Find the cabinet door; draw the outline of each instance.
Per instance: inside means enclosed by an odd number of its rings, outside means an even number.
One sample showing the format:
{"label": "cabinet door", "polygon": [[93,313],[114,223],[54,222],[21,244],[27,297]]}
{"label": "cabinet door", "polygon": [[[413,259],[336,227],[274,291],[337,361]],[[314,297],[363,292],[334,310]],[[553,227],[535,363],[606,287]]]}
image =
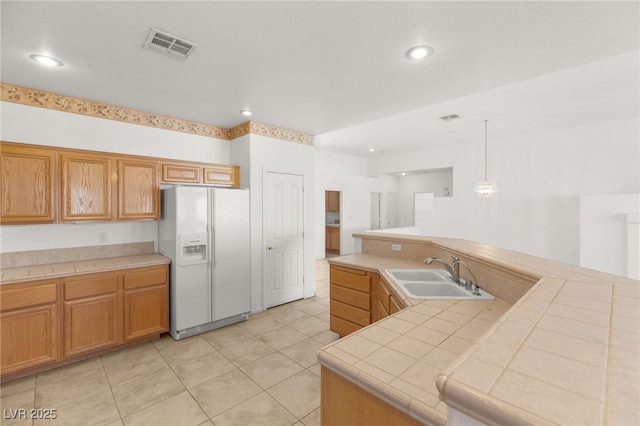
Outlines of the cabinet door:
{"label": "cabinet door", "polygon": [[207,184],[221,185],[235,187],[239,186],[239,166],[227,166],[221,165],[219,166],[214,166],[204,167],[204,183]]}
{"label": "cabinet door", "polygon": [[131,160],[118,160],[118,214],[117,218],[120,220],[138,220],[147,219],[158,220],[160,207],[159,202],[159,187],[158,162],[131,159]]}
{"label": "cabinet door", "polygon": [[201,183],[201,172],[202,168],[196,165],[171,163],[162,163],[162,182],[173,183]]}
{"label": "cabinet door", "polygon": [[325,193],[325,197],[326,211],[333,212],[339,212],[339,200],[340,192],[338,191],[326,191]]}
{"label": "cabinet door", "polygon": [[5,224],[51,223],[56,221],[57,167],[56,151],[51,150],[23,147],[17,147],[3,143],[0,152],[0,164],[1,212],[0,223]]}
{"label": "cabinet door", "polygon": [[43,306],[27,308],[1,313],[0,318],[2,325],[2,331],[0,353],[0,371],[2,375],[28,368],[58,361],[58,345],[59,335],[58,330],[57,307],[54,303]]}
{"label": "cabinet door", "polygon": [[92,351],[117,344],[122,342],[120,328],[122,311],[118,277],[117,272],[71,277],[63,280],[64,298],[63,308],[64,340],[64,356],[68,357]]}
{"label": "cabinet door", "polygon": [[63,152],[61,158],[62,177],[61,181],[62,191],[62,220],[76,221],[81,220],[113,220],[112,200],[113,162],[111,157],[81,153]]}
{"label": "cabinet door", "polygon": [[168,331],[168,312],[169,308],[168,293],[168,269],[166,265],[136,269],[124,273],[124,340],[131,340],[145,336],[156,335]]}

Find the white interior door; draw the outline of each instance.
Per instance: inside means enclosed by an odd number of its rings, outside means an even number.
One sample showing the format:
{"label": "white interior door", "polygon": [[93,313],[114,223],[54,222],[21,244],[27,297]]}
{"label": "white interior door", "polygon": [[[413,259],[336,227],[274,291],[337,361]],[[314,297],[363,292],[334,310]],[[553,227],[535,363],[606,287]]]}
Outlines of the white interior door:
{"label": "white interior door", "polygon": [[303,216],[303,176],[270,172],[264,172],[264,227],[266,283],[265,287],[267,308],[303,298],[303,231],[304,227]]}

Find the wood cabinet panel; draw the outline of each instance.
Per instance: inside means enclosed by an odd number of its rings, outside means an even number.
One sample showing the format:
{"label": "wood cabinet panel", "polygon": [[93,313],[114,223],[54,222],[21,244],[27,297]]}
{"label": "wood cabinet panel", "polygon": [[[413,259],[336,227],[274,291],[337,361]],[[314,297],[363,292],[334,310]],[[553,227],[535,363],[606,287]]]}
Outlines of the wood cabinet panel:
{"label": "wood cabinet panel", "polygon": [[59,280],[55,279],[51,280],[45,280],[32,283],[8,284],[0,286],[0,310],[4,311],[31,306],[35,306],[45,304],[55,303],[57,299],[57,288]]}
{"label": "wood cabinet panel", "polygon": [[165,284],[168,282],[167,270],[167,266],[163,265],[162,266],[150,267],[127,271],[124,275],[124,288],[125,290],[154,285]]}
{"label": "wood cabinet panel", "polygon": [[64,356],[68,357],[115,345],[121,342],[119,330],[119,317],[120,307],[119,294],[116,292],[103,295],[84,298],[64,302]]}
{"label": "wood cabinet panel", "polygon": [[366,310],[370,309],[370,293],[359,292],[335,285],[330,285],[330,294],[331,300],[335,300]]}
{"label": "wood cabinet panel", "polygon": [[124,296],[124,340],[131,340],[145,336],[163,333],[168,330],[168,284],[139,288],[133,290],[125,291]]}
{"label": "wood cabinet panel", "polygon": [[157,162],[137,160],[132,159],[130,160],[118,160],[118,213],[117,218],[120,220],[135,220],[150,219],[155,220],[159,219],[159,214],[160,208],[159,201],[159,182],[158,171],[159,167]]}
{"label": "wood cabinet panel", "polygon": [[237,187],[239,186],[239,166],[215,165],[217,166],[212,166],[204,167],[204,173],[203,182],[207,184]]}
{"label": "wood cabinet panel", "polygon": [[170,163],[162,163],[162,182],[171,183],[202,183],[202,176],[201,176],[203,168],[196,165]]}
{"label": "wood cabinet panel", "polygon": [[332,299],[330,302],[330,310],[331,314],[362,326],[370,325],[370,311],[368,310],[358,308]]}
{"label": "wood cabinet panel", "polygon": [[410,416],[378,398],[346,379],[323,366],[321,370],[321,426],[417,426],[422,424]]}
{"label": "wood cabinet panel", "polygon": [[334,227],[326,226],[326,250],[331,252],[340,253],[340,227]]}
{"label": "wood cabinet panel", "polygon": [[2,325],[2,332],[0,348],[0,371],[2,375],[54,362],[59,359],[58,350],[59,333],[56,304],[42,306],[15,310],[1,313],[0,318]]}
{"label": "wood cabinet panel", "polygon": [[330,283],[362,292],[370,293],[370,278],[365,272],[352,269],[333,267],[330,270]]}
{"label": "wood cabinet panel", "polygon": [[339,212],[340,208],[340,191],[325,191],[325,211],[330,212]]}
{"label": "wood cabinet panel", "polygon": [[64,152],[60,155],[62,167],[61,181],[62,214],[60,219],[73,221],[84,220],[113,220],[112,196],[113,178],[113,161],[110,157],[77,152]]}
{"label": "wood cabinet panel", "polygon": [[74,277],[63,279],[63,288],[65,300],[70,300],[78,298],[116,292],[118,291],[118,277],[117,273],[103,273],[99,274],[93,274],[83,275],[79,277]]}
{"label": "wood cabinet panel", "polygon": [[20,147],[11,144],[3,143],[0,153],[0,187],[1,191],[0,220],[1,224],[44,223],[51,223],[57,220],[57,158],[56,151],[38,148]]}
{"label": "wood cabinet panel", "polygon": [[354,332],[362,328],[362,326],[349,321],[334,315],[330,315],[330,330],[340,335],[341,336],[345,336]]}

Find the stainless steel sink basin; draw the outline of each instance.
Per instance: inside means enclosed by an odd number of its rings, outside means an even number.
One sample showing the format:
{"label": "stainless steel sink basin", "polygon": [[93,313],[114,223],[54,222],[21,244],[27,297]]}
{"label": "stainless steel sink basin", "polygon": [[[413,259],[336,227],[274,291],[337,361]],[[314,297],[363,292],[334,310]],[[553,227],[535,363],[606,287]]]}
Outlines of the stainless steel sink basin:
{"label": "stainless steel sink basin", "polygon": [[481,295],[474,295],[472,290],[468,290],[453,281],[448,271],[437,269],[390,269],[386,271],[395,283],[409,298],[418,299],[461,299],[484,300],[493,300],[496,298],[483,290],[480,290]]}

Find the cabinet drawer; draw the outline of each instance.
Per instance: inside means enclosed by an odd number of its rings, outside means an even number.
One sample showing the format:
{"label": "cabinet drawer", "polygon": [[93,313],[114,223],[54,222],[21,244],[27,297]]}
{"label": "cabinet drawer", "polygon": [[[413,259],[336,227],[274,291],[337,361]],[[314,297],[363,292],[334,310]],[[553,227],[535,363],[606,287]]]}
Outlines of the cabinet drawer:
{"label": "cabinet drawer", "polygon": [[331,331],[337,333],[341,336],[345,336],[354,332],[361,329],[363,327],[361,326],[336,316],[332,315],[330,317],[330,327]]}
{"label": "cabinet drawer", "polygon": [[176,182],[201,183],[201,167],[193,165],[172,164],[166,163],[162,163],[162,182]]}
{"label": "cabinet drawer", "polygon": [[84,297],[102,294],[116,292],[118,291],[118,275],[115,273],[111,273],[107,274],[95,274],[79,277],[74,277],[63,281],[64,295],[64,300],[69,300]]}
{"label": "cabinet drawer", "polygon": [[333,267],[330,271],[330,283],[355,290],[370,293],[370,277],[363,271],[351,270]]}
{"label": "cabinet drawer", "polygon": [[167,283],[167,266],[161,266],[157,267],[133,270],[124,274],[124,289],[126,290],[141,287],[163,284]]}
{"label": "cabinet drawer", "polygon": [[391,293],[386,284],[383,280],[381,280],[375,283],[376,287],[376,292],[378,296],[379,301],[386,311],[389,312],[390,308],[390,303]]}
{"label": "cabinet drawer", "polygon": [[0,302],[1,300],[0,310],[3,311],[25,307],[57,302],[57,286],[58,280],[45,280],[37,283],[7,284],[0,287]]}
{"label": "cabinet drawer", "polygon": [[334,315],[350,321],[360,325],[365,326],[370,324],[370,311],[362,309],[349,305],[343,303],[335,300],[330,300],[330,309],[331,315]]}
{"label": "cabinet drawer", "polygon": [[330,296],[331,300],[335,300],[366,310],[370,310],[370,306],[371,298],[369,294],[357,291],[331,284],[330,287]]}

